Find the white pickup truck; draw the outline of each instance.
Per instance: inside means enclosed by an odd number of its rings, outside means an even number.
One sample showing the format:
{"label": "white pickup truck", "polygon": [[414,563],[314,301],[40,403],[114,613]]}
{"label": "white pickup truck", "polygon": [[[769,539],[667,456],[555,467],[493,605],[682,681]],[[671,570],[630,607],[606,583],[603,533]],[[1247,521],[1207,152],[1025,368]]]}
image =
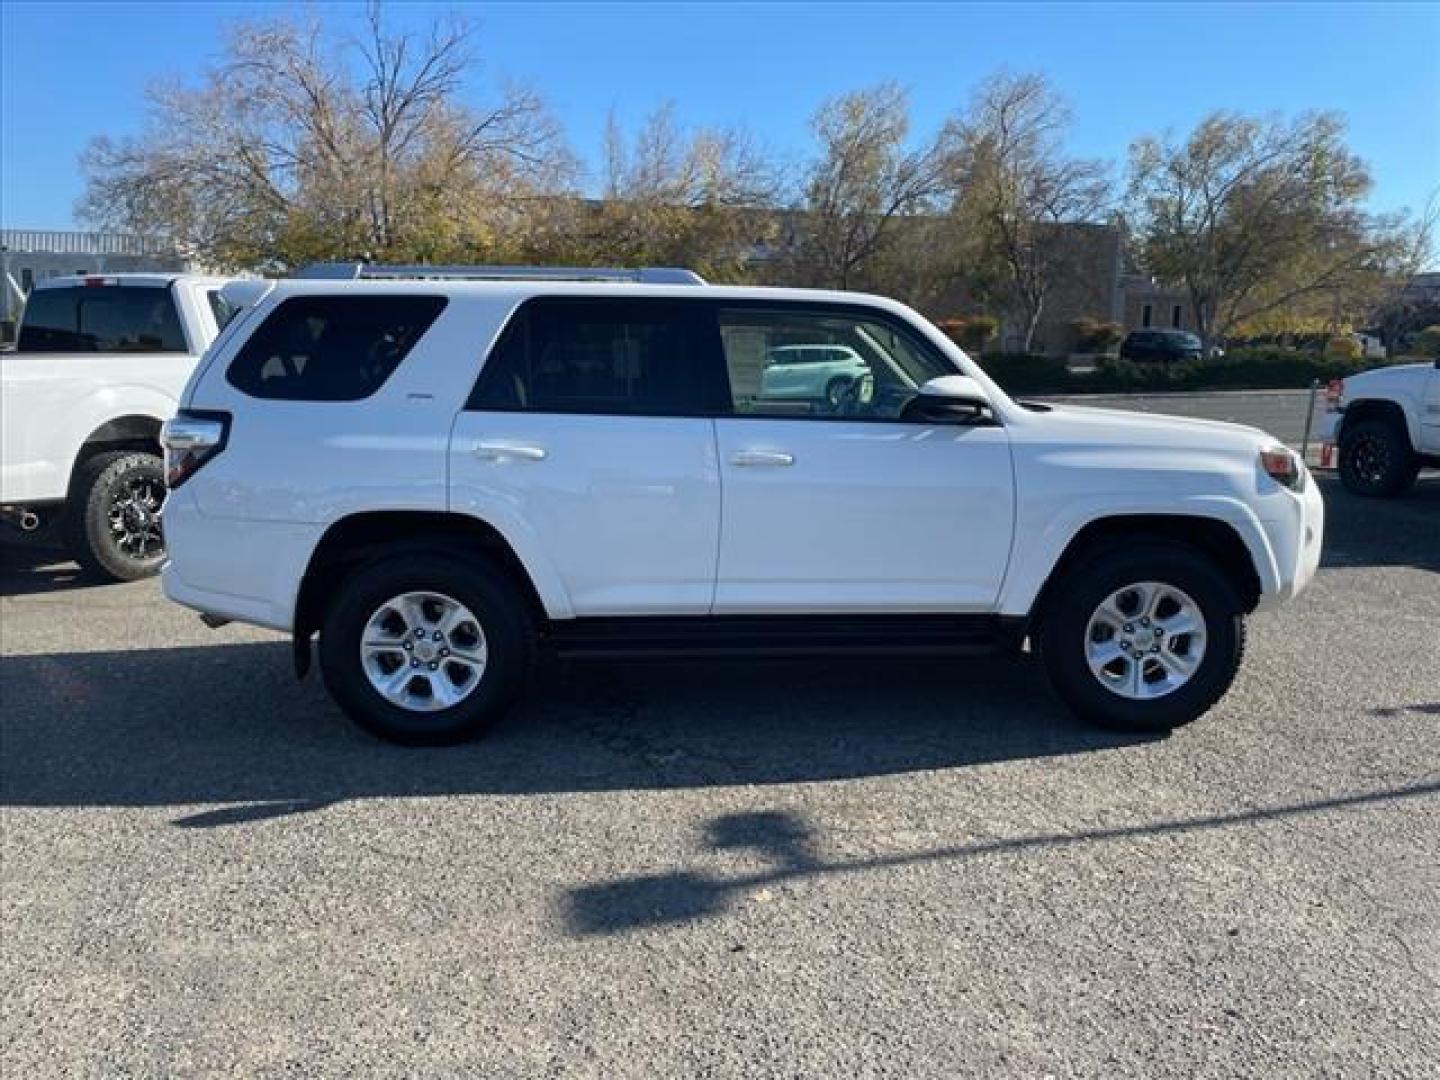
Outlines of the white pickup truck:
{"label": "white pickup truck", "polygon": [[173,273],[57,277],[35,284],[22,316],[16,350],[0,354],[0,509],[7,522],[27,532],[55,517],[74,556],[94,576],[129,581],[156,572],[165,556],[159,514],[165,493],[158,437],[162,422],[174,413],[182,391],[199,358],[232,313],[219,279]]}
{"label": "white pickup truck", "polygon": [[1338,397],[1322,428],[1322,439],[1339,446],[1339,473],[1346,488],[1363,496],[1388,497],[1402,494],[1413,485],[1422,466],[1440,467],[1440,361],[1390,366],[1345,378]]}

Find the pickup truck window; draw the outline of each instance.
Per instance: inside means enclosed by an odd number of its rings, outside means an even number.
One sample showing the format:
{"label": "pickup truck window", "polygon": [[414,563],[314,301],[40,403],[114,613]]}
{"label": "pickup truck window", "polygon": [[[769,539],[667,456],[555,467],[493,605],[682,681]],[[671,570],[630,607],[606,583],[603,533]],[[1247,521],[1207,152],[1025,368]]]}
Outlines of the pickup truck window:
{"label": "pickup truck window", "polygon": [[24,308],[17,352],[144,352],[185,353],[188,349],[171,290],[167,287],[113,286],[97,285],[33,290]]}
{"label": "pickup truck window", "polygon": [[505,328],[487,360],[467,407],[471,410],[657,416],[713,416],[723,399],[723,379],[702,343],[702,309],[691,301],[648,299],[537,298],[522,304]]}
{"label": "pickup truck window", "polygon": [[353,401],[369,397],[385,383],[449,302],[442,296],[353,294],[295,297],[281,301],[244,345],[227,370],[227,381],[243,392],[255,398],[298,401]]}

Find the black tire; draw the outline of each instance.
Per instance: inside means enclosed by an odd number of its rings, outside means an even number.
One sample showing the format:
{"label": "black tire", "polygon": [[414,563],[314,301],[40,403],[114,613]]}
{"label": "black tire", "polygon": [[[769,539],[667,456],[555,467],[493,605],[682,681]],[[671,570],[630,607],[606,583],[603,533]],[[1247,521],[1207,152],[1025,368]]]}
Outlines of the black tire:
{"label": "black tire", "polygon": [[[1036,639],[1054,689],[1071,710],[1082,719],[1109,728],[1135,732],[1165,733],[1191,722],[1208,711],[1232,684],[1244,652],[1245,630],[1242,609],[1232,585],[1214,562],[1201,551],[1171,542],[1143,539],[1100,548],[1070,567],[1048,597]],[[1086,636],[1091,618],[1103,601],[1126,586],[1141,582],[1158,582],[1178,588],[1196,603],[1205,621],[1206,645],[1198,667],[1185,683],[1162,696],[1145,699],[1127,698],[1109,688],[1091,671],[1086,653]]]}
{"label": "black tire", "polygon": [[113,451],[95,454],[83,461],[76,473],[64,515],[63,534],[71,554],[90,575],[110,581],[131,581],[151,576],[160,570],[165,554],[159,516],[165,493],[163,463],[157,454],[132,451]]}
{"label": "black tire", "polygon": [[1338,466],[1342,483],[1352,493],[1366,497],[1392,497],[1403,493],[1413,486],[1419,473],[1420,463],[1409,444],[1408,437],[1394,422],[1383,419],[1372,419],[1346,425],[1341,435]]}
{"label": "black tire", "polygon": [[838,408],[843,404],[853,381],[850,377],[838,376],[831,379],[827,384],[825,390],[825,399],[830,408]]}
{"label": "black tire", "polygon": [[[344,580],[330,600],[322,624],[319,649],[321,671],[330,694],[354,722],[382,739],[406,745],[435,745],[456,743],[475,737],[498,722],[523,690],[532,655],[532,629],[522,595],[504,574],[486,562],[463,562],[456,556],[417,554],[397,556],[365,565]],[[453,599],[471,610],[483,633],[488,658],[478,684],[453,706],[432,711],[416,711],[391,702],[372,685],[361,661],[361,636],[372,615],[388,600],[409,592],[433,592]]]}

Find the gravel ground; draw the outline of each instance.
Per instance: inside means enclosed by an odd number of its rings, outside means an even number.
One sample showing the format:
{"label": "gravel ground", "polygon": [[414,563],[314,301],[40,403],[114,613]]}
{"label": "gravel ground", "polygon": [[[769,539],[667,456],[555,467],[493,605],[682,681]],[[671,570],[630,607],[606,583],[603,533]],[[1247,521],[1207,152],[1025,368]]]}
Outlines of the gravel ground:
{"label": "gravel ground", "polygon": [[1250,653],[1237,686],[1207,718],[1165,740],[1097,735],[1065,717],[1033,662],[659,665],[545,670],[533,699],[486,742],[456,749],[406,752],[351,730],[313,679],[296,685],[280,638],[234,626],[213,633],[161,598],[155,583],[83,588],[71,567],[38,548],[6,548],[0,618],[0,811],[3,815],[3,1074],[7,1077],[166,1075],[823,1076],[1436,1076],[1440,1047],[1440,481],[1425,480],[1409,500],[1362,504],[1326,482],[1331,518],[1324,570],[1295,605],[1253,619]]}

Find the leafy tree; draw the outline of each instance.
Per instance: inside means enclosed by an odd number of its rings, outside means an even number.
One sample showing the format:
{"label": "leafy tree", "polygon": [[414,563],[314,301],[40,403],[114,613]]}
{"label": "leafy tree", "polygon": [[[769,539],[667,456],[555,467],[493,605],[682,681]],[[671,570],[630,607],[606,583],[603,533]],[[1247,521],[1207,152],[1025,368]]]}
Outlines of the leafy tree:
{"label": "leafy tree", "polygon": [[544,104],[531,92],[506,88],[494,105],[478,110],[459,101],[472,56],[470,31],[461,21],[434,22],[426,35],[390,32],[372,3],[361,38],[336,46],[320,22],[298,23],[284,19],[241,24],[230,33],[223,55],[196,85],[173,83],[151,88],[149,125],[137,139],[95,138],[84,156],[89,188],[79,208],[81,216],[100,225],[171,235],[208,261],[225,266],[285,269],[318,258],[358,258],[440,261],[502,255],[537,196],[567,189],[574,165]]}
{"label": "leafy tree", "polygon": [[1146,267],[1163,280],[1184,287],[1196,314],[1200,336],[1208,343],[1243,325],[1274,324],[1278,313],[1329,315],[1332,326],[1341,323],[1346,309],[1366,306],[1382,282],[1398,273],[1419,254],[1421,236],[1403,220],[1377,218],[1362,209],[1372,182],[1365,164],[1344,145],[1342,120],[1332,114],[1309,114],[1291,122],[1222,113],[1207,116],[1183,142],[1145,136],[1131,146],[1130,195]]}
{"label": "leafy tree", "polygon": [[994,295],[1020,328],[1023,351],[1029,352],[1048,302],[1063,279],[1077,272],[1084,254],[1072,224],[1101,220],[1108,211],[1111,186],[1103,163],[1071,158],[1063,151],[1063,138],[1071,119],[1068,107],[1043,76],[1000,73],[981,83],[967,111],[950,122],[942,136],[951,190],[956,192],[950,214],[958,234],[968,238],[968,261],[979,289]]}

